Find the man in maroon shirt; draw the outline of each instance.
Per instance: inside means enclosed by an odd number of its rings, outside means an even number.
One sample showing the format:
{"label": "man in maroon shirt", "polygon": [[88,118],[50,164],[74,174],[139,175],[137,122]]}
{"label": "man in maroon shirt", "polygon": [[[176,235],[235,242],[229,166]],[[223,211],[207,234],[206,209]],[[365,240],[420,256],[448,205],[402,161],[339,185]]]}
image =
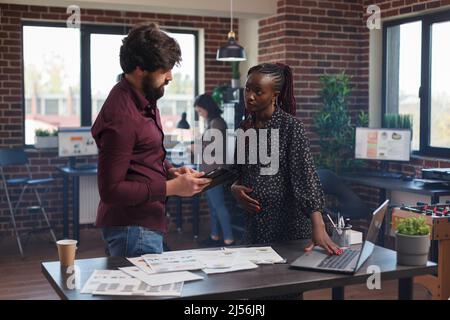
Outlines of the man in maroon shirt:
{"label": "man in maroon shirt", "polygon": [[99,149],[98,172],[98,184],[101,201],[98,209],[96,225],[102,228],[103,237],[106,242],[109,253],[113,256],[137,256],[148,253],[161,253],[163,249],[163,235],[166,231],[165,202],[167,195],[191,196],[201,191],[210,183],[210,179],[200,178],[204,174],[188,168],[175,168],[165,159],[166,153],[163,144],[164,135],[162,130],[159,111],[155,102],[164,95],[164,88],[172,79],[171,69],[181,61],[181,51],[177,42],[159,29],[156,24],[134,28],[124,40],[120,50],[120,63],[124,73],[121,80],[113,87],[92,128],[92,133]]}

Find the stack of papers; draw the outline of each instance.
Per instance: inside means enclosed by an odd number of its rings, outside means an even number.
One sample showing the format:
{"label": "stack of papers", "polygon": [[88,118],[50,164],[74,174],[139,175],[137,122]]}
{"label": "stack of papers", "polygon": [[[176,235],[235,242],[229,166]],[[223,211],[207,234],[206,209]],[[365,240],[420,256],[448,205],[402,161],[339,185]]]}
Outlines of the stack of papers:
{"label": "stack of papers", "polygon": [[81,293],[88,293],[96,295],[123,295],[160,296],[180,296],[185,281],[203,280],[203,277],[188,271],[201,270],[207,274],[213,274],[255,269],[261,264],[287,263],[284,259],[275,252],[271,246],[266,247],[234,248],[224,248],[217,250],[189,250],[165,252],[161,254],[148,254],[134,258],[127,258],[134,266],[120,268],[116,270],[95,270],[82,289]]}
{"label": "stack of papers", "polygon": [[138,279],[126,274],[119,270],[95,270],[82,289],[80,293],[89,293],[95,295],[109,295],[132,296],[180,296],[182,291],[183,282],[177,282],[165,285],[155,286],[150,286]]}

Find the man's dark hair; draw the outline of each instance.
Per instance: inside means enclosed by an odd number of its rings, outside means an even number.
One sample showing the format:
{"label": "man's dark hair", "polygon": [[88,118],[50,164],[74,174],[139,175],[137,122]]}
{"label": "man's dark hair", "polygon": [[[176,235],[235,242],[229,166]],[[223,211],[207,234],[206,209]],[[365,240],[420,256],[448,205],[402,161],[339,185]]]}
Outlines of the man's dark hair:
{"label": "man's dark hair", "polygon": [[221,115],[222,111],[218,106],[211,96],[206,94],[203,94],[196,97],[194,103],[194,107],[198,106],[208,111],[208,119],[211,120]]}
{"label": "man's dark hair", "polygon": [[122,45],[120,49],[120,64],[124,73],[131,73],[138,67],[149,72],[153,72],[159,69],[168,70],[172,69],[175,64],[179,64],[181,60],[181,51],[179,45],[176,40],[170,37],[164,32],[159,29],[158,25],[153,23],[136,27],[131,30],[127,37],[122,40]]}

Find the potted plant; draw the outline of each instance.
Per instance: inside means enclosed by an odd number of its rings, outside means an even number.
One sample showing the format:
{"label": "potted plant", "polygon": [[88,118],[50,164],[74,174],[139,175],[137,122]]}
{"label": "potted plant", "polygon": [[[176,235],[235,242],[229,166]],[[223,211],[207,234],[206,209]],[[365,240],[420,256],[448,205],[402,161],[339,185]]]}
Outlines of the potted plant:
{"label": "potted plant", "polygon": [[410,218],[405,218],[398,221],[395,234],[396,234],[397,263],[401,265],[406,265],[417,266],[424,265],[427,263],[430,244],[430,227],[426,222],[425,218],[421,217],[417,218],[412,217]]}
{"label": "potted plant", "polygon": [[58,146],[58,138],[57,136],[58,132],[56,129],[52,131],[51,131],[47,129],[36,129],[35,132],[35,147],[36,149],[57,148]]}
{"label": "potted plant", "polygon": [[320,77],[321,89],[319,95],[323,103],[323,107],[314,118],[314,128],[319,137],[319,144],[321,148],[321,152],[316,157],[316,167],[329,169],[339,174],[339,173],[363,166],[364,162],[354,159],[355,126],[368,127],[368,114],[362,111],[357,115],[356,124],[352,124],[352,120],[347,107],[347,99],[351,92],[350,83],[350,77],[343,72],[342,73],[330,75],[327,74]]}
{"label": "potted plant", "polygon": [[413,121],[412,115],[408,114],[385,114],[384,119],[384,128],[408,129],[412,129]]}

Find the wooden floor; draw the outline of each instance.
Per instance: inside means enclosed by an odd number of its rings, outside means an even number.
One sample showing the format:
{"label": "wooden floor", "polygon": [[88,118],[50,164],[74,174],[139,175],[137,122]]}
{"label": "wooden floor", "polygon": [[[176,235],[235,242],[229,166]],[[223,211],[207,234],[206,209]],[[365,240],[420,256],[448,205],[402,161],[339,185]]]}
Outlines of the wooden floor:
{"label": "wooden floor", "polygon": [[[36,299],[43,300],[59,298],[41,272],[40,262],[58,260],[56,248],[45,235],[32,236],[25,250],[26,257],[22,259],[19,255],[14,239],[3,239],[0,243],[0,299]],[[346,299],[397,299],[397,281],[387,281],[382,283],[382,289],[369,291],[364,284],[346,287]],[[87,229],[81,231],[82,242],[79,247],[77,254],[77,259],[90,258],[104,256],[104,246],[98,229]],[[173,231],[166,236],[166,242],[171,250],[194,248],[200,247],[197,242],[193,240],[192,233],[188,231],[181,233]],[[330,299],[331,289],[310,291],[304,294],[304,299]],[[427,291],[419,285],[414,285],[414,299],[431,299]],[[208,230],[206,226],[200,230]],[[201,240],[206,234],[201,234]]]}

